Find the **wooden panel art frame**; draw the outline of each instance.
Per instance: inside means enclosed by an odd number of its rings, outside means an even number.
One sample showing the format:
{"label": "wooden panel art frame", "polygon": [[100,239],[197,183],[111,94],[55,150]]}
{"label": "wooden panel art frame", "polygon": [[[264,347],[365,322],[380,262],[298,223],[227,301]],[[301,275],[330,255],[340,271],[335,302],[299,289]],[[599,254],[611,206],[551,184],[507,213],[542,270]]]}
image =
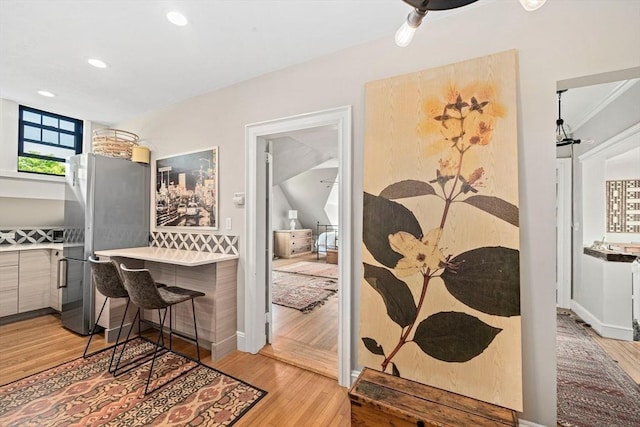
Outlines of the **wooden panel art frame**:
{"label": "wooden panel art frame", "polygon": [[516,72],[516,51],[509,51],[442,67],[368,83],[366,87],[366,119],[364,167],[363,274],[361,289],[359,363],[365,366],[522,412],[522,364],[520,298]]}
{"label": "wooden panel art frame", "polygon": [[155,165],[156,182],[155,189],[155,228],[188,229],[196,228],[218,230],[218,146],[210,149],[186,153],[157,159]]}

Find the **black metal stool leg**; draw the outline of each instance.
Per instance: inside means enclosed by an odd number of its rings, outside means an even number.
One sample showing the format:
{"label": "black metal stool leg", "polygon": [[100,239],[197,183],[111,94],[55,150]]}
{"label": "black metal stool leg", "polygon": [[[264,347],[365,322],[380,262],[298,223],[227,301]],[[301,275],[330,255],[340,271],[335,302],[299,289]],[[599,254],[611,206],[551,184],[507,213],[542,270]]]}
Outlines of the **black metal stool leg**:
{"label": "black metal stool leg", "polygon": [[[120,362],[123,354],[124,354],[126,347],[126,346],[129,341],[130,335],[133,328],[134,327],[130,328],[127,334],[127,337],[123,344],[123,347],[120,353],[116,362],[116,365],[112,372],[115,377],[116,373],[119,367]],[[131,325],[135,324],[136,318],[138,318],[139,320],[140,314],[140,309],[138,309],[134,318]]]}
{"label": "black metal stool leg", "polygon": [[[123,315],[120,327],[113,350],[112,355],[110,361],[108,372],[112,372],[111,370],[113,363],[116,351],[119,344],[119,338],[120,338],[126,317],[130,301],[129,297],[128,299],[127,297],[127,302],[125,307],[125,311]],[[129,337],[131,329],[130,329],[128,334],[127,337]],[[131,327],[132,329],[133,325],[133,323]]]}
{"label": "black metal stool leg", "polygon": [[169,308],[169,349],[172,350],[172,337],[173,333],[172,322],[172,305],[170,305]]}
{"label": "black metal stool leg", "polygon": [[194,322],[195,340],[196,347],[197,351],[197,358],[199,364],[201,362],[200,355],[198,340],[198,336],[196,318],[195,309],[194,298],[191,298],[192,308],[193,318]]}
{"label": "black metal stool leg", "polygon": [[151,377],[157,354],[163,334],[163,328],[167,313],[167,309],[165,307],[164,312],[164,316],[161,316],[160,321],[160,329],[153,356],[149,370],[149,374],[147,380],[144,393],[145,397],[148,393],[148,389],[150,382]]}
{"label": "black metal stool leg", "polygon": [[100,319],[107,302],[109,298],[107,297],[106,297],[100,310],[98,318],[96,320],[90,333],[88,341],[83,354],[83,358],[87,358],[87,352],[89,348],[92,339],[98,326],[98,323]]}

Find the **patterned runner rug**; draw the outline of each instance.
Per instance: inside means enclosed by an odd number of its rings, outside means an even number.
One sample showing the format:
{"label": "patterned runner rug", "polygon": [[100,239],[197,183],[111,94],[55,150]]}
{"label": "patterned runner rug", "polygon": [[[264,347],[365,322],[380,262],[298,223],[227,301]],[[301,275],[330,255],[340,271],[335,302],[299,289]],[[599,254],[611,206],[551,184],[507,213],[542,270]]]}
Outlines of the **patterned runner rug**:
{"label": "patterned runner rug", "polygon": [[640,426],[640,388],[604,351],[589,335],[580,319],[571,312],[559,311],[557,315],[557,377],[558,399],[558,423],[563,426],[590,427],[598,426],[635,427]]}
{"label": "patterned runner rug", "polygon": [[304,261],[300,261],[294,263],[274,268],[272,269],[275,271],[287,272],[320,277],[325,277],[334,279],[338,279],[338,264],[332,264]]}
{"label": "patterned runner rug", "polygon": [[[194,362],[173,352],[168,352],[156,360],[150,389],[166,384],[148,396],[143,396],[150,361],[115,378],[107,372],[111,354],[108,349],[86,359],[80,358],[0,387],[0,426],[102,425],[113,426],[148,426],[153,425],[174,426],[231,426],[267,393],[204,365],[198,365]],[[136,339],[127,345],[127,351],[123,357],[129,360],[152,349],[153,345],[146,340]],[[184,374],[168,385],[166,381]]]}
{"label": "patterned runner rug", "polygon": [[315,308],[323,304],[326,300],[337,292],[337,281],[333,279],[273,271],[272,274],[272,303],[296,309],[304,313],[308,313]]}

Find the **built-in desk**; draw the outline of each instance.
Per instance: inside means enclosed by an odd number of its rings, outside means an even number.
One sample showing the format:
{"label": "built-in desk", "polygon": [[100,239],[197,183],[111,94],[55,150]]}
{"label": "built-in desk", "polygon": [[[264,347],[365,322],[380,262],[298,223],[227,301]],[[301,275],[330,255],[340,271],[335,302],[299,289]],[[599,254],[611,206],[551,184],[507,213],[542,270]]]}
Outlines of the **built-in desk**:
{"label": "built-in desk", "polygon": [[[130,268],[147,268],[155,280],[170,286],[178,286],[203,292],[206,296],[196,298],[195,303],[198,328],[198,336],[201,346],[205,344],[211,348],[211,359],[215,361],[236,349],[237,313],[237,255],[150,247],[131,248],[96,251],[98,257],[107,257]],[[172,310],[174,328],[182,333],[193,336],[193,322],[190,304],[179,304]],[[99,323],[108,331],[107,338],[115,339],[124,308],[124,301],[110,301],[109,317],[104,315],[105,320]],[[157,322],[157,311],[145,311],[144,318]],[[96,307],[101,307],[104,298],[96,292]],[[134,318],[132,313],[128,319]]]}

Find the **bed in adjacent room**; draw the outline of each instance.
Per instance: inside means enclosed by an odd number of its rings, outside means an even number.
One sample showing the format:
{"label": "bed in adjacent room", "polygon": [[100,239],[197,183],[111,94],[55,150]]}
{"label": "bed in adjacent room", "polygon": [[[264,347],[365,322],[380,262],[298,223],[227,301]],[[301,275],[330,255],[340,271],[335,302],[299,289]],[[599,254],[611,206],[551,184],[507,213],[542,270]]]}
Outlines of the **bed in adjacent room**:
{"label": "bed in adjacent room", "polygon": [[334,251],[338,251],[338,245],[339,229],[338,225],[330,224],[320,224],[318,221],[316,228],[316,237],[315,248],[318,260],[321,254],[327,255],[328,252]]}

